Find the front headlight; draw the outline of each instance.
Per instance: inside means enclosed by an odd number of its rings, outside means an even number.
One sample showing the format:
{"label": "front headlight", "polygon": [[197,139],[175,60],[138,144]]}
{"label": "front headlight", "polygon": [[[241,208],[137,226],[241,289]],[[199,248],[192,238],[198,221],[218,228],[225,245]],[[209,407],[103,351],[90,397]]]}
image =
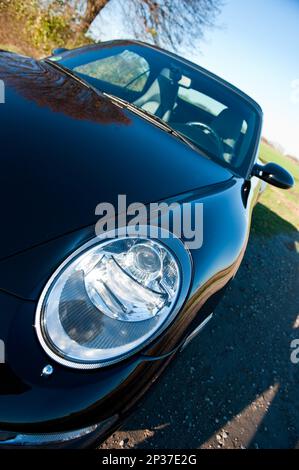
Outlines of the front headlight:
{"label": "front headlight", "polygon": [[169,234],[169,238],[161,240],[137,236],[120,236],[103,240],[95,239],[84,245],[65,261],[48,282],[38,304],[35,325],[40,342],[47,353],[59,363],[76,368],[97,368],[117,362],[138,351],[156,337],[168,325],[178,311],[186,297],[190,283],[191,267],[189,254],[178,239]]}

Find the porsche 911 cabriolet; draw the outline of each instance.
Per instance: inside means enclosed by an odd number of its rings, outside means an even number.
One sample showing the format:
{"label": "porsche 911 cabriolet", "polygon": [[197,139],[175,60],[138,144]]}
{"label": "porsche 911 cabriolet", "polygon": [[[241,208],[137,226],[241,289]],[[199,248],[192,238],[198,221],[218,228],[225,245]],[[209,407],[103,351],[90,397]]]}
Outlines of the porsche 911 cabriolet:
{"label": "porsche 911 cabriolet", "polygon": [[[197,65],[156,47],[133,41],[114,41],[70,50],[58,49],[48,58],[37,60],[4,51],[0,51],[0,77],[6,97],[0,105],[1,166],[0,179],[1,210],[0,265],[0,448],[45,447],[95,447],[119,426],[170,362],[212,317],[214,309],[239,268],[247,245],[253,209],[260,193],[262,181],[284,188],[292,187],[293,177],[275,163],[262,164],[258,159],[262,125],[262,110],[256,102],[237,88]],[[174,235],[171,224],[149,235],[147,230],[139,237],[125,224],[103,236],[95,232],[102,202],[115,209],[115,218],[121,211],[118,206],[119,195],[125,195],[127,203],[148,206],[154,203],[175,204],[175,212],[186,205],[202,207],[202,223],[196,222],[195,230],[201,230],[200,242],[196,247],[189,245],[185,235]],[[151,228],[151,221],[144,220],[144,228]]]}

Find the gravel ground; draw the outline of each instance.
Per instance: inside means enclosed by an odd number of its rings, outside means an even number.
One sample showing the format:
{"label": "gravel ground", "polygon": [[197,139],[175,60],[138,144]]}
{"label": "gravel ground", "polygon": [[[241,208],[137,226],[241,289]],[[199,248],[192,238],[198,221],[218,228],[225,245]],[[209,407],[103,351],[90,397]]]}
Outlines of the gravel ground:
{"label": "gravel ground", "polygon": [[112,435],[101,447],[110,449],[119,448],[284,448],[299,448],[299,364],[295,365],[290,360],[291,340],[299,337],[299,270],[298,237],[295,231],[294,235],[280,236],[269,239],[252,236],[244,259],[238,274],[215,312],[215,317],[196,339],[172,362],[160,380],[147,396],[135,414],[130,417],[121,430]]}

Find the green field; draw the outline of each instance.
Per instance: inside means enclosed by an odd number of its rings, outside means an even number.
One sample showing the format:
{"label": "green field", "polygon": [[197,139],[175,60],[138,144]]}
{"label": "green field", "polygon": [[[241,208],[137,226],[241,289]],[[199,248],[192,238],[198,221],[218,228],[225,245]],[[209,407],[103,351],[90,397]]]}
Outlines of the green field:
{"label": "green field", "polygon": [[264,162],[274,162],[282,166],[286,169],[291,172],[295,179],[299,182],[299,161],[297,162],[293,161],[292,159],[281,154],[280,152],[263,142],[262,142],[260,150],[260,156],[259,154],[260,159]]}
{"label": "green field", "polygon": [[253,232],[259,235],[265,235],[269,236],[281,233],[297,232],[299,228],[299,164],[290,158],[285,156],[267,144],[262,142],[260,150],[260,159],[264,162],[275,162],[290,171],[295,179],[295,186],[289,190],[282,190],[269,185],[267,187],[254,211],[253,222]]}

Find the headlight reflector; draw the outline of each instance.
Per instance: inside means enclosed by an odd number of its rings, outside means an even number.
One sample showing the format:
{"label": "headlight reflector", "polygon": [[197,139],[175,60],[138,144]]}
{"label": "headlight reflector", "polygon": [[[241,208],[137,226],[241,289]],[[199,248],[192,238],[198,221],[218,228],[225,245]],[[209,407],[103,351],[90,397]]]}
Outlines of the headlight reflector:
{"label": "headlight reflector", "polygon": [[77,368],[93,368],[115,363],[132,354],[145,345],[166,327],[177,311],[176,304],[182,288],[182,267],[176,251],[183,252],[188,259],[188,269],[190,269],[189,257],[181,242],[173,237],[172,241],[179,249],[171,249],[165,242],[144,237],[129,236],[108,239],[103,241],[93,240],[72,255],[58,270],[52,277],[45,288],[38,305],[36,319],[36,327],[40,342],[48,354],[60,363]]}

